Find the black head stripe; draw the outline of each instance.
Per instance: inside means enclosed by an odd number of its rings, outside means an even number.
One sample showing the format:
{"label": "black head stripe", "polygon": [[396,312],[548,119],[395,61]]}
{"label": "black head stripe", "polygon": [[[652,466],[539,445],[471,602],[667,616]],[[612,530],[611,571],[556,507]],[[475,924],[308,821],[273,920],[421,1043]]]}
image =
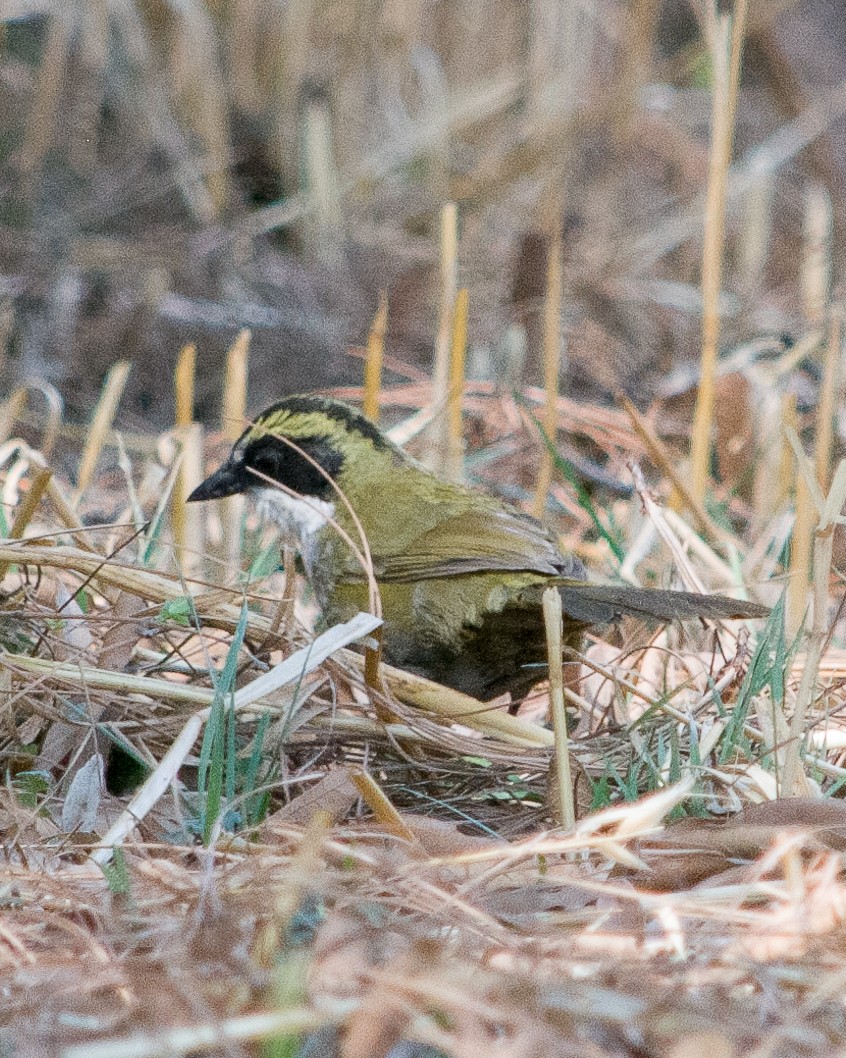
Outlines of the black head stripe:
{"label": "black head stripe", "polygon": [[[334,491],[325,474],[335,480],[343,464],[343,456],[327,439],[319,437],[307,438],[298,438],[293,442],[319,466],[314,465],[284,440],[270,435],[266,435],[248,442],[243,453],[244,464],[252,488],[269,487],[268,478],[306,496],[322,499],[333,499]],[[263,477],[251,473],[251,469],[260,473]]]}
{"label": "black head stripe", "polygon": [[285,412],[292,416],[299,414],[310,415],[316,412],[343,424],[371,441],[377,449],[386,449],[392,447],[379,428],[356,409],[338,400],[310,395],[300,395],[286,398],[268,407],[257,417],[256,422],[267,421],[271,423],[278,412]]}

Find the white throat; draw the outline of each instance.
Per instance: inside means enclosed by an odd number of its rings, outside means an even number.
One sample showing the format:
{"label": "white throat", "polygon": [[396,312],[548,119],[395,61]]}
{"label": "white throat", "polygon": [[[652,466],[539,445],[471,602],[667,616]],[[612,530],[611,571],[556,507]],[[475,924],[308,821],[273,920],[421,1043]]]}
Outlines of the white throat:
{"label": "white throat", "polygon": [[312,497],[304,498],[296,498],[278,489],[268,488],[253,489],[260,517],[276,524],[282,533],[295,535],[298,540],[300,553],[308,575],[311,576],[316,548],[317,538],[333,516],[336,508],[334,503]]}
{"label": "white throat", "polygon": [[274,521],[281,529],[300,535],[312,535],[324,527],[334,514],[336,504],[311,497],[297,498],[275,488],[259,488],[254,491],[260,514],[263,518]]}

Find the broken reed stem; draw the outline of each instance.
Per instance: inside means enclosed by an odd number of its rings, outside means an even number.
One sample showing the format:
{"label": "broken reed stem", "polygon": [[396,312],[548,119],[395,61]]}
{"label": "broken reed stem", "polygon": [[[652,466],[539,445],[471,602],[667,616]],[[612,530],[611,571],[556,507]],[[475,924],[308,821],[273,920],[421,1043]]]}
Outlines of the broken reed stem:
{"label": "broken reed stem", "polygon": [[331,110],[328,98],[324,92],[308,92],[302,94],[300,100],[300,164],[304,187],[309,197],[311,206],[304,218],[304,230],[311,254],[319,259],[326,267],[337,267],[341,262],[341,241],[345,226],[345,215],[342,207],[341,182],[333,135]]}
{"label": "broken reed stem", "polygon": [[839,378],[842,341],[842,307],[838,305],[831,305],[829,314],[828,339],[825,352],[816,426],[815,469],[818,483],[824,491],[828,488],[830,477],[830,469],[834,431],[835,404],[839,388]]}
{"label": "broken reed stem", "polygon": [[[563,280],[562,257],[563,244],[560,210],[556,210],[552,236],[549,243],[547,261],[547,275],[544,310],[544,373],[545,407],[542,419],[548,440],[554,446],[557,436],[558,417],[557,408],[561,362],[561,341],[560,324],[563,295]],[[541,450],[541,457],[536,484],[533,512],[535,517],[540,519],[545,509],[547,497],[552,480],[553,465],[553,455],[548,445],[544,444]]]}
{"label": "broken reed stem", "polygon": [[803,249],[800,275],[803,313],[813,328],[819,329],[823,328],[831,294],[833,221],[832,205],[828,192],[821,186],[813,184],[806,189],[803,222]]}
{"label": "broken reed stem", "polygon": [[[846,460],[842,460],[837,468],[831,488],[818,512],[819,520],[813,539],[813,601],[811,623],[807,636],[806,657],[791,721],[780,795],[789,797],[794,795],[798,775],[801,768],[800,758],[807,714],[815,695],[820,663],[828,634],[828,614],[829,582],[831,573],[835,527],[840,519],[840,513],[846,500]],[[800,477],[806,479],[813,471],[806,457],[800,458],[797,450]],[[809,498],[813,485],[808,480],[809,507],[815,507],[820,503],[818,494],[812,506]],[[797,437],[794,445],[800,445]]]}
{"label": "broken reed stem", "polygon": [[773,216],[774,174],[761,163],[756,168],[755,179],[744,195],[738,253],[737,271],[739,288],[748,297],[753,297],[764,290],[765,273],[773,227]]}
{"label": "broken reed stem", "polygon": [[[181,448],[181,461],[175,486],[171,514],[171,530],[177,559],[184,569],[186,543],[189,538],[193,540],[198,551],[202,551],[202,537],[188,533],[188,512],[186,500],[192,485],[200,482],[202,474],[202,454],[200,454],[199,477],[188,476],[188,449],[196,446],[196,437],[191,437],[194,409],[196,362],[196,346],[192,343],[184,346],[179,352],[174,378],[176,412],[175,416],[176,432]],[[192,452],[191,469],[196,474],[196,452]],[[194,529],[202,529],[202,520],[195,520]]]}
{"label": "broken reed stem", "polygon": [[[806,192],[803,232],[803,252],[801,274],[803,309],[810,324],[818,331],[822,326],[831,290],[831,258],[832,212],[829,196],[823,188],[813,184]],[[795,480],[795,520],[791,538],[790,565],[786,620],[788,633],[793,636],[799,629],[808,604],[808,588],[810,581],[815,518],[806,481],[801,469],[797,469]],[[826,393],[824,385],[820,392],[820,416],[815,453],[815,472],[817,481],[824,489],[825,483],[820,478],[821,471],[827,471],[830,454],[832,423],[823,421],[823,404],[827,406],[826,417],[830,420],[833,415],[833,393]],[[830,330],[824,373],[831,371],[832,337]]]}
{"label": "broken reed stem", "polygon": [[461,288],[457,294],[455,304],[451,350],[447,416],[447,444],[446,475],[450,481],[461,482],[463,478],[464,444],[463,437],[463,404],[466,358],[468,310],[468,288]]}
{"label": "broken reed stem", "polygon": [[245,328],[237,336],[227,353],[222,411],[221,428],[226,439],[234,442],[242,433],[246,416],[249,347],[251,338],[251,331]]}
{"label": "broken reed stem", "polygon": [[45,459],[49,459],[55,446],[62,423],[63,409],[63,403],[58,393],[50,386],[46,384],[38,387],[42,396],[46,399],[48,406],[48,415],[40,442],[39,448]]}
{"label": "broken reed stem", "polygon": [[[51,481],[53,472],[49,467],[36,466],[32,475],[29,488],[17,508],[8,539],[18,539],[22,537],[24,532],[49,486]],[[10,562],[2,562],[0,566],[0,582],[4,578],[10,567]]]}
{"label": "broken reed stem", "polygon": [[[786,621],[788,634],[792,636],[798,632],[808,606],[808,589],[812,576],[817,585],[816,569],[812,565],[812,551],[816,563],[815,524],[817,516],[810,494],[805,474],[797,467],[795,479],[795,519],[791,539]],[[835,407],[839,386],[840,362],[842,351],[842,308],[833,305],[830,311],[828,341],[826,347],[817,418],[817,428],[814,458],[814,475],[820,490],[827,490],[833,444]],[[784,420],[785,430],[796,429],[795,397],[785,404]]]}
{"label": "broken reed stem", "polygon": [[205,536],[205,520],[199,504],[187,504],[187,496],[203,479],[204,460],[202,424],[194,422],[178,429],[177,434],[181,449],[181,457],[171,510],[171,524],[174,544],[180,567],[186,575],[195,576],[200,573]]}
{"label": "broken reed stem", "polygon": [[0,443],[5,442],[12,435],[16,422],[22,418],[29,399],[29,394],[34,390],[39,393],[48,405],[47,418],[38,448],[45,459],[49,459],[56,441],[62,421],[62,400],[54,388],[47,383],[33,382],[15,388],[8,399],[0,407]]}
{"label": "broken reed stem", "polygon": [[359,768],[350,768],[349,773],[350,779],[357,789],[360,795],[373,813],[376,822],[386,827],[390,832],[407,841],[415,842],[414,834],[404,822],[400,814],[383,790],[369,773]]}
{"label": "broken reed stem", "polygon": [[782,395],[781,408],[781,422],[782,430],[780,460],[778,476],[778,499],[776,505],[776,509],[786,502],[792,494],[796,477],[795,462],[787,436],[788,431],[792,430],[798,433],[798,419],[796,405],[796,395],[792,393],[786,393]]}
{"label": "broken reed stem", "polygon": [[0,410],[0,443],[4,442],[12,435],[16,422],[21,416],[27,402],[27,391],[25,387],[19,385],[13,391]]}
{"label": "broken reed stem", "polygon": [[433,402],[443,405],[447,395],[453,314],[457,288],[458,268],[457,258],[458,240],[458,216],[456,203],[446,203],[441,212],[441,248],[440,263],[441,285],[441,303],[433,379]]}
{"label": "broken reed stem", "polygon": [[77,504],[86,488],[90,483],[105,441],[107,433],[110,429],[132,365],[129,361],[117,361],[109,370],[87,436],[79,468],[75,498]]}
{"label": "broken reed stem", "polygon": [[554,755],[551,767],[554,768],[555,782],[549,784],[550,791],[557,788],[557,796],[551,809],[558,825],[570,831],[575,825],[575,810],[566,712],[564,703],[563,656],[563,618],[561,597],[557,588],[551,586],[543,592],[543,609],[547,643],[550,690],[550,711],[554,735]]}
{"label": "broken reed stem", "polygon": [[191,343],[184,346],[179,352],[175,374],[175,385],[176,423],[177,427],[184,427],[193,423],[194,415],[195,385],[197,351],[195,344]]}
{"label": "broken reed stem", "polygon": [[[511,716],[500,709],[427,679],[383,663],[379,672],[389,693],[404,703],[474,729],[488,736],[526,748],[551,748],[554,744],[554,734],[541,726]],[[364,674],[365,660],[360,654],[348,650],[341,653],[343,662],[360,674]]]}
{"label": "broken reed stem", "polygon": [[817,516],[810,495],[807,483],[801,471],[797,469],[795,476],[795,517],[790,542],[789,576],[786,605],[786,629],[789,640],[793,638],[801,627],[808,607],[811,570],[811,554],[813,545],[815,520]]}
{"label": "broken reed stem", "polygon": [[[238,335],[227,353],[222,411],[222,430],[226,439],[234,442],[242,434],[246,417],[249,349],[251,336],[250,330],[245,328]],[[240,560],[241,542],[241,524],[244,508],[243,497],[235,495],[224,499],[222,503],[221,519],[223,542],[223,552],[228,562],[237,566]]]}
{"label": "broken reed stem", "polygon": [[97,553],[97,549],[89,542],[88,535],[84,532],[84,528],[78,518],[71,502],[58,482],[52,476],[47,485],[48,494],[53,508],[59,520],[71,534],[78,547],[89,553]]}
{"label": "broken reed stem", "polygon": [[49,467],[37,466],[31,479],[30,487],[18,507],[9,536],[10,539],[17,539],[21,538],[50,482],[52,477],[52,471]]}
{"label": "broken reed stem", "polygon": [[709,0],[708,19],[714,82],[712,101],[711,143],[705,213],[702,267],[702,289],[703,307],[700,382],[695,411],[691,447],[691,492],[700,503],[704,500],[709,474],[715,393],[715,379],[720,333],[719,299],[721,290],[727,177],[732,152],[734,125],[747,6],[747,0],[736,0],[733,16],[717,14],[716,0]]}
{"label": "broken reed stem", "polygon": [[783,453],[782,440],[783,410],[783,397],[775,385],[753,383],[753,393],[757,413],[752,417],[753,431],[753,442],[757,456],[754,467],[753,498],[755,517],[753,538],[757,539],[760,531],[768,522],[779,508],[782,501],[780,491]]}
{"label": "broken reed stem", "polygon": [[447,403],[450,372],[450,360],[454,310],[457,286],[457,208],[455,203],[446,203],[441,212],[441,247],[440,262],[441,296],[439,320],[435,346],[431,402],[435,417],[430,430],[431,446],[425,461],[432,470],[444,471],[447,440],[446,424],[442,413]]}
{"label": "broken reed stem", "polygon": [[17,167],[24,173],[33,173],[40,168],[53,140],[71,44],[74,34],[74,19],[66,16],[64,12],[54,11],[47,24],[47,36],[43,48],[31,105],[24,127],[25,135],[16,156]]}
{"label": "broken reed stem", "polygon": [[380,292],[378,308],[373,321],[368,338],[364,372],[363,412],[366,417],[378,425],[380,415],[380,395],[382,380],[383,351],[387,327],[388,309],[387,292]]}
{"label": "broken reed stem", "polygon": [[399,719],[386,701],[389,697],[382,678],[382,628],[378,627],[363,641],[364,649],[364,680],[367,687],[377,693],[370,697],[378,718],[385,726],[397,723]]}

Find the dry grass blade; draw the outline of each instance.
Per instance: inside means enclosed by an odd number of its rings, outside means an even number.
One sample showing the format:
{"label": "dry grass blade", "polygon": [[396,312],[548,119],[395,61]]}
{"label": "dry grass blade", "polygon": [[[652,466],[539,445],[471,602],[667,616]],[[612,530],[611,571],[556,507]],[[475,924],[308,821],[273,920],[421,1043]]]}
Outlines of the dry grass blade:
{"label": "dry grass blade", "polygon": [[407,841],[415,841],[414,834],[404,822],[401,815],[391,803],[388,797],[370,774],[361,770],[351,770],[350,778],[361,796],[373,813],[375,821],[382,826],[389,832]]}
{"label": "dry grass blade", "polygon": [[175,422],[177,427],[188,427],[194,420],[195,381],[196,371],[197,349],[193,343],[189,343],[180,350],[174,376],[174,385],[176,404]]}
{"label": "dry grass blade", "polygon": [[191,492],[203,480],[203,429],[200,423],[190,423],[177,429],[176,436],[180,446],[180,460],[177,478],[175,483],[171,508],[171,529],[175,551],[181,567],[187,576],[195,576],[199,573],[204,540],[204,522],[196,507],[188,504],[187,499]]}
{"label": "dry grass blade", "polygon": [[92,419],[77,476],[76,503],[90,483],[108,433],[110,429],[132,365],[129,361],[120,361],[111,368],[105,380],[101,397]]}
{"label": "dry grass blade", "polygon": [[[561,211],[556,209],[554,215],[547,253],[544,311],[544,340],[543,351],[545,408],[543,421],[546,434],[552,444],[556,442],[558,425],[558,405],[562,354],[561,317],[563,298],[563,241]],[[534,507],[535,517],[541,518],[545,508],[552,479],[553,463],[552,454],[546,445],[542,445],[537,480],[535,484]]]}
{"label": "dry grass blade", "polygon": [[[519,746],[544,748],[554,746],[553,733],[539,726],[509,715],[498,706],[492,706],[411,673],[383,664],[379,670],[388,690],[400,700],[450,721],[458,722],[480,732]],[[362,674],[364,670],[364,659],[348,652],[343,659]]]}
{"label": "dry grass blade", "polygon": [[[814,571],[812,616],[807,638],[807,653],[790,727],[790,739],[785,756],[782,796],[792,796],[800,765],[802,746],[810,703],[814,697],[820,662],[828,631],[828,613],[829,581],[831,574],[835,525],[843,520],[840,514],[846,502],[846,459],[839,464],[828,494],[824,500],[814,538]],[[810,476],[812,472],[806,458],[800,466],[801,471]],[[795,444],[798,449],[799,443],[797,437]]]}
{"label": "dry grass blade", "polygon": [[388,312],[388,301],[386,291],[381,291],[379,298],[379,305],[369,333],[365,363],[362,411],[371,421],[378,423],[380,414],[380,394],[382,383],[382,369],[384,345],[387,328]]}
{"label": "dry grass blade", "polygon": [[543,596],[544,618],[546,631],[550,686],[550,710],[555,739],[554,770],[556,781],[554,785],[557,795],[553,810],[559,824],[567,830],[574,828],[576,818],[570,762],[570,752],[566,712],[564,702],[564,683],[562,659],[562,631],[563,625],[561,595],[555,587],[546,589]]}
{"label": "dry grass blade", "polygon": [[[235,441],[243,431],[246,418],[249,353],[251,333],[246,327],[238,335],[227,353],[225,380],[221,417],[222,432],[228,440]],[[230,564],[236,565],[239,558],[241,539],[241,526],[244,508],[243,497],[236,495],[224,498],[221,518],[223,529],[223,552]]]}
{"label": "dry grass blade", "polygon": [[67,495],[65,491],[52,476],[48,483],[48,492],[52,506],[63,525],[67,529],[79,548],[92,553],[96,553],[96,549],[89,540],[74,509],[71,499]]}
{"label": "dry grass blade", "polygon": [[810,324],[816,328],[822,328],[829,308],[832,282],[832,251],[833,217],[831,200],[826,190],[818,185],[812,185],[807,189],[804,219],[804,249],[801,272],[803,309]]}
{"label": "dry grass blade", "polygon": [[673,485],[674,492],[680,496],[685,505],[694,515],[698,523],[713,541],[723,542],[731,537],[724,529],[717,525],[707,512],[703,504],[693,493],[677,468],[677,460],[666,449],[654,432],[647,421],[628,398],[623,395],[618,395],[617,400],[631,420],[632,426],[645,445],[650,457],[655,464],[669,479]]}
{"label": "dry grass blade", "polygon": [[42,380],[36,380],[24,385],[16,387],[0,408],[0,444],[11,436],[17,421],[23,417],[29,399],[32,393],[38,393],[47,404],[47,414],[43,429],[39,450],[46,461],[52,453],[62,425],[63,407],[62,398],[54,386]]}
{"label": "dry grass blade", "polygon": [[450,481],[460,482],[463,480],[464,443],[463,434],[463,402],[464,398],[468,311],[468,292],[466,288],[461,288],[456,295],[454,312],[450,362],[449,391],[447,414],[447,446],[446,475]]}
{"label": "dry grass blade", "polygon": [[159,603],[185,595],[182,582],[173,575],[166,574],[114,558],[108,558],[81,549],[62,546],[38,547],[25,543],[20,545],[0,545],[0,561],[38,568],[52,568],[78,573],[91,578],[98,584],[125,588],[140,597]]}
{"label": "dry grass blade", "polygon": [[703,307],[700,381],[692,433],[691,458],[691,493],[699,503],[703,502],[708,481],[714,401],[714,385],[720,333],[720,298],[727,184],[734,134],[734,121],[740,77],[740,66],[748,5],[746,0],[739,0],[731,15],[720,13],[716,0],[707,0],[706,14],[714,80],[712,100],[712,123],[703,248],[702,281]]}
{"label": "dry grass blade", "polygon": [[240,1042],[260,1041],[304,1033],[333,1023],[331,1015],[320,1014],[307,1008],[265,1012],[226,1019],[214,1025],[203,1022],[149,1034],[134,1033],[129,1037],[108,1039],[101,1043],[89,1043],[83,1046],[68,1046],[61,1053],[63,1058],[155,1058],[163,1053],[176,1056],[200,1053]]}
{"label": "dry grass blade", "polygon": [[431,448],[426,460],[433,469],[443,470],[447,448],[447,424],[444,414],[449,398],[450,366],[454,314],[458,280],[458,211],[455,203],[446,203],[441,212],[440,277],[440,305],[432,381],[431,407],[434,418],[430,430]]}
{"label": "dry grass blade", "polygon": [[820,403],[817,414],[817,431],[815,451],[815,467],[817,479],[822,489],[827,488],[830,482],[835,412],[835,404],[840,388],[839,378],[843,351],[843,307],[839,304],[830,308],[828,327],[828,338],[824,354],[823,375],[820,388]]}
{"label": "dry grass blade", "polygon": [[17,509],[10,534],[10,538],[17,539],[22,537],[36,511],[41,500],[48,488],[52,477],[52,470],[48,467],[42,467],[36,466],[29,489],[24,500]]}

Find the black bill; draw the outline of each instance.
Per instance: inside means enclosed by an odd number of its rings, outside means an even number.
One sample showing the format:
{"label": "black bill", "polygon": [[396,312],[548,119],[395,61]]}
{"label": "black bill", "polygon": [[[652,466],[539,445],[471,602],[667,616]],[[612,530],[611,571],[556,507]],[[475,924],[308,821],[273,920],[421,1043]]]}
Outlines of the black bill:
{"label": "black bill", "polygon": [[187,502],[201,501],[217,499],[245,492],[251,482],[246,480],[247,474],[243,464],[230,461],[226,461],[214,472],[203,481],[187,498]]}

